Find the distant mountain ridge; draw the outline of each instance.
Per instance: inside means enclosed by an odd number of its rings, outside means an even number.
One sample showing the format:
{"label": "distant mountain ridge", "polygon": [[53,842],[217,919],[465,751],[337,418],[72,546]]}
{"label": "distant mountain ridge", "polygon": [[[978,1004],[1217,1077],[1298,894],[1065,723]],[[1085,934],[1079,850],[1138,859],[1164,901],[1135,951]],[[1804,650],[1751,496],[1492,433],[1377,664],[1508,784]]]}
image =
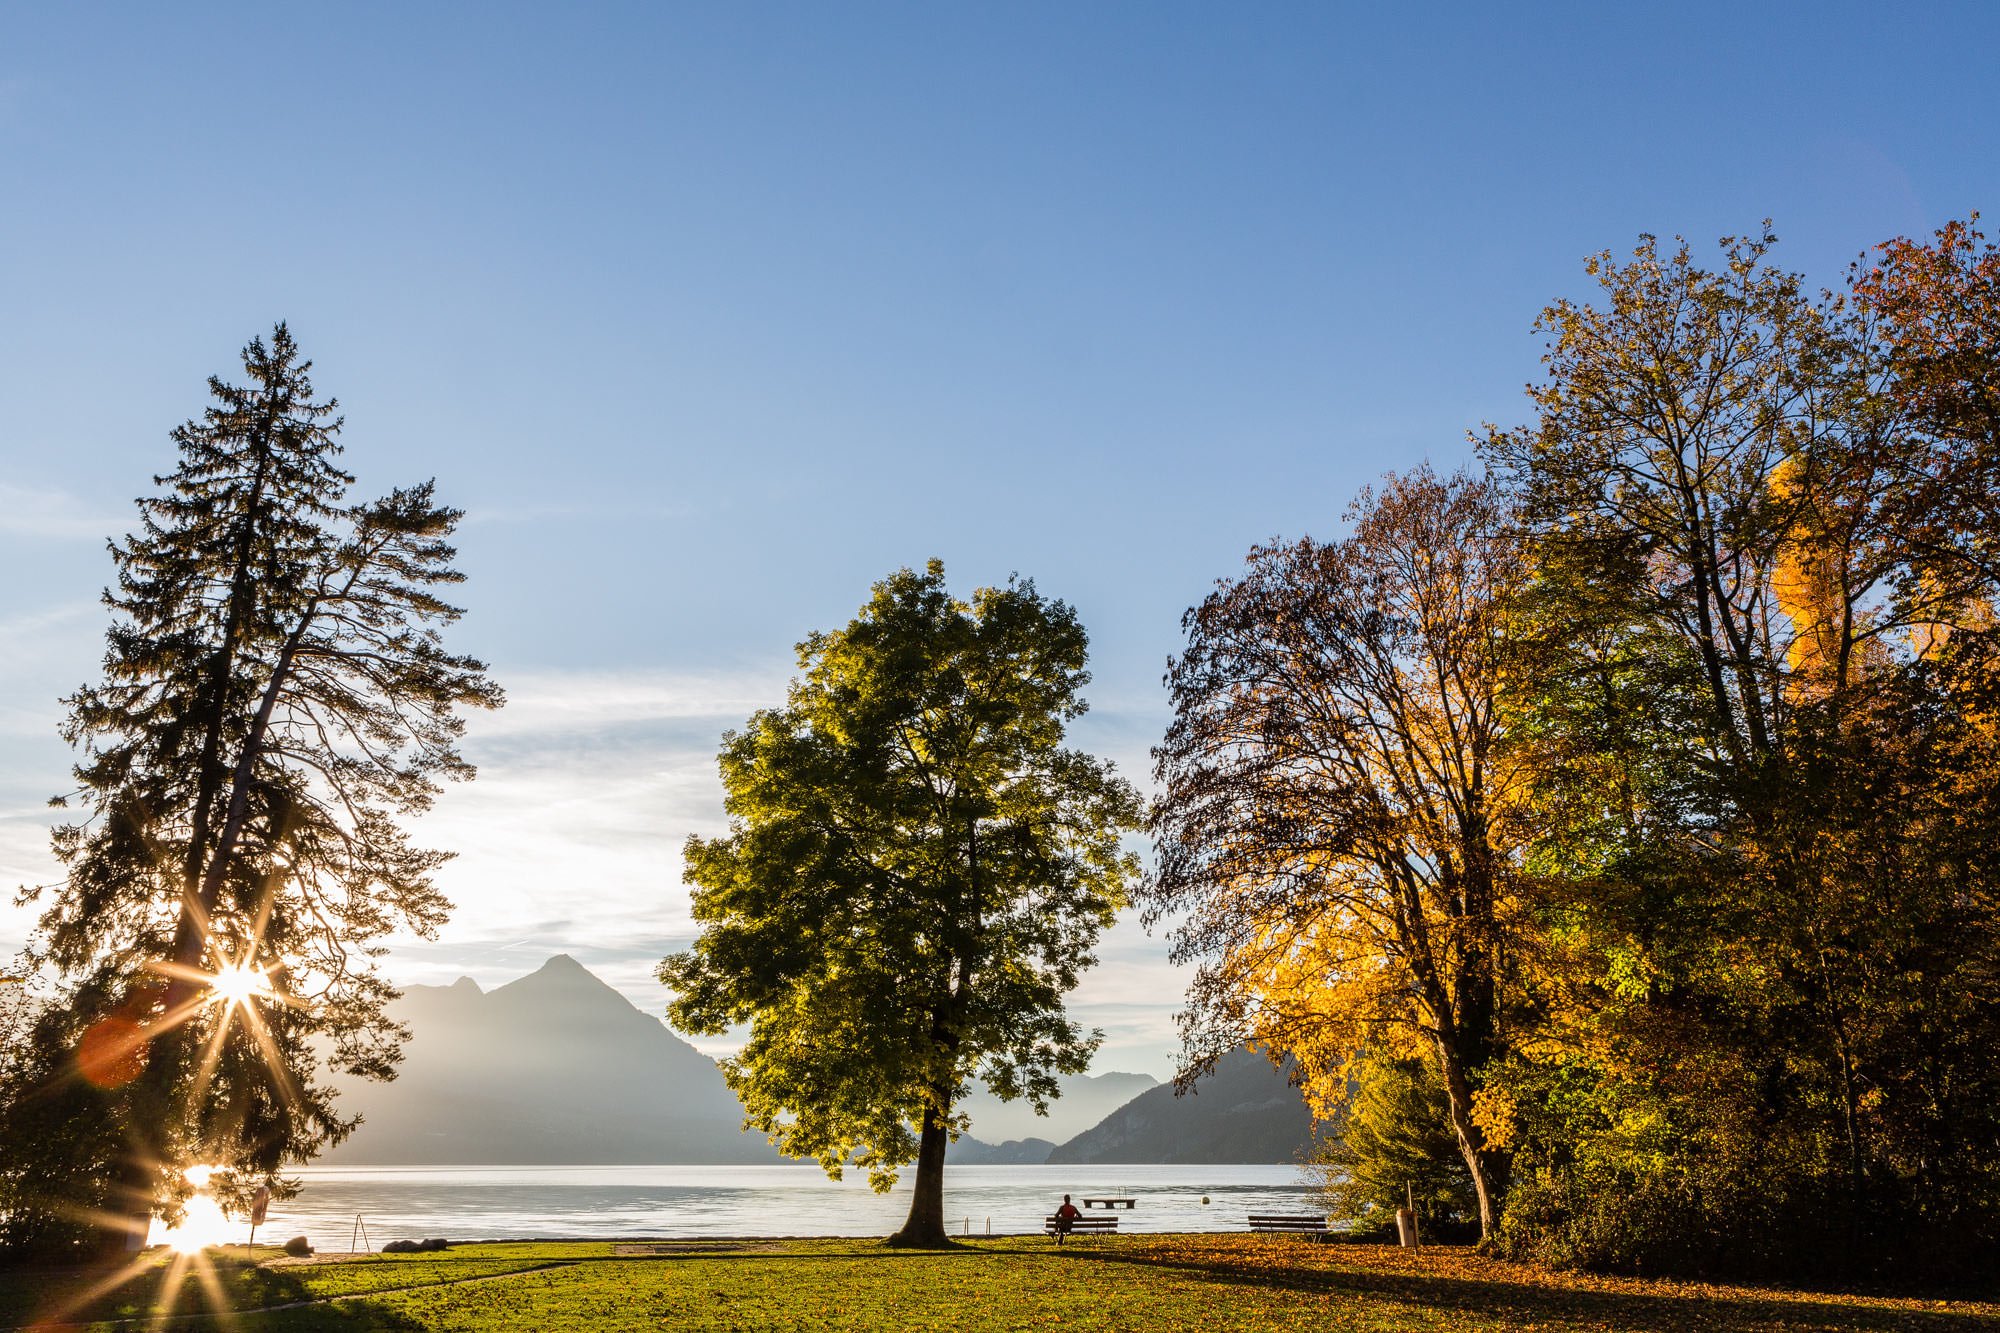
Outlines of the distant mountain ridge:
{"label": "distant mountain ridge", "polygon": [[1244,1048],[1221,1058],[1212,1074],[1178,1097],[1170,1084],[1146,1091],[1086,1132],[1055,1148],[1046,1160],[1052,1164],[1124,1163],[1129,1164],[1260,1164],[1298,1161],[1310,1145],[1314,1120],[1301,1092],[1289,1083],[1287,1074],[1261,1055]]}
{"label": "distant mountain ridge", "polygon": [[1047,1162],[1050,1154],[1058,1145],[1045,1139],[1031,1137],[1023,1140],[1009,1140],[996,1144],[988,1143],[967,1134],[952,1142],[947,1149],[947,1163],[959,1165],[1039,1165]]}
{"label": "distant mountain ridge", "polygon": [[[742,1110],[715,1063],[567,955],[557,955],[529,975],[485,993],[468,977],[448,986],[410,985],[390,1012],[413,1031],[398,1078],[389,1084],[345,1082],[340,1107],[365,1117],[355,1135],[319,1159],[331,1165],[497,1165],[768,1164],[787,1161],[758,1134],[741,1130]],[[1037,1117],[1025,1102],[1002,1103],[980,1088],[964,1102],[975,1127],[995,1141],[964,1135],[951,1147],[949,1161],[963,1165],[1059,1162],[1279,1162],[1293,1160],[1311,1122],[1302,1099],[1260,1056],[1243,1065],[1233,1056],[1195,1095],[1178,1098],[1146,1074],[1115,1073],[1066,1078],[1048,1117]]]}
{"label": "distant mountain ridge", "polygon": [[1158,1080],[1147,1074],[1114,1071],[1096,1075],[1063,1076],[1060,1080],[1060,1097],[1049,1103],[1047,1116],[1038,1115],[1025,1099],[1003,1102],[977,1083],[958,1107],[971,1117],[973,1133],[991,1145],[1014,1140],[1046,1140],[1059,1143],[1085,1131],[1141,1093],[1158,1085]]}

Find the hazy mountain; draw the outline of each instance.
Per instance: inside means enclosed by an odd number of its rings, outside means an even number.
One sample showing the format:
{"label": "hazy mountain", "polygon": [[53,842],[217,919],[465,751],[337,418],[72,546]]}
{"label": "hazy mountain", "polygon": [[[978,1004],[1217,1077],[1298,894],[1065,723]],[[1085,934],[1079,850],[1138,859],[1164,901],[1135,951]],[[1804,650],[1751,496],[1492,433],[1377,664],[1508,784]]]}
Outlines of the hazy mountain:
{"label": "hazy mountain", "polygon": [[362,1111],[365,1121],[350,1139],[320,1159],[330,1163],[395,1165],[705,1163],[768,1163],[782,1160],[760,1134],[742,1132],[740,1106],[712,1061],[564,954],[530,975],[486,993],[467,977],[448,987],[410,986],[391,1011],[413,1031],[397,1080],[386,1084],[356,1082],[345,1085],[342,1109]]}
{"label": "hazy mountain", "polygon": [[1052,1163],[1286,1163],[1296,1161],[1311,1139],[1312,1117],[1301,1093],[1264,1056],[1243,1049],[1221,1059],[1214,1073],[1177,1098],[1171,1085],[1158,1086],[1139,1095],[1091,1129],[1053,1149],[1046,1160]]}
{"label": "hazy mountain", "polygon": [[1057,1145],[1048,1140],[1037,1138],[1007,1141],[997,1144],[988,1143],[966,1134],[948,1146],[947,1162],[954,1165],[1037,1165],[1045,1163]]}
{"label": "hazy mountain", "polygon": [[972,1119],[972,1133],[989,1144],[999,1145],[1003,1140],[1043,1139],[1058,1143],[1082,1133],[1143,1092],[1159,1085],[1152,1076],[1138,1073],[1110,1072],[1098,1075],[1067,1076],[1061,1079],[1061,1097],[1049,1104],[1047,1117],[1038,1116],[1026,1099],[1002,1102],[975,1082],[971,1094],[960,1104]]}

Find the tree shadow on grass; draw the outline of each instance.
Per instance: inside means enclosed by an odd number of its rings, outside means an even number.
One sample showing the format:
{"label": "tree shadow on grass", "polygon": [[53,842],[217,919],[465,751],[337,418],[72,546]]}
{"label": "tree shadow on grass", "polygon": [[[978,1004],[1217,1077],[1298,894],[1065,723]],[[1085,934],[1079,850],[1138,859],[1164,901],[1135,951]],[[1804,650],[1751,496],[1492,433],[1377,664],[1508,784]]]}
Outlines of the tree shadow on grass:
{"label": "tree shadow on grass", "polygon": [[1965,1333],[1976,1328],[2000,1328],[2000,1317],[1987,1310],[1929,1310],[1857,1303],[1806,1294],[1762,1297],[1737,1287],[1724,1292],[1661,1293],[1640,1290],[1622,1291],[1564,1285],[1559,1275],[1543,1278],[1524,1268],[1519,1282],[1471,1276],[1345,1266],[1253,1262],[1250,1258],[1200,1258],[1106,1249],[1077,1255],[1094,1262],[1169,1268],[1218,1282],[1326,1296],[1343,1294],[1528,1325],[1608,1326],[1640,1333],[1682,1333],[1692,1327],[1722,1333],[1771,1333],[1776,1329],[1825,1328],[1912,1333]]}
{"label": "tree shadow on grass", "polygon": [[192,1333],[196,1330],[227,1330],[231,1333],[331,1333],[365,1329],[396,1333],[420,1333],[422,1326],[361,1294],[324,1304],[296,1270],[264,1267],[242,1259],[212,1254],[192,1259],[146,1253],[120,1265],[57,1268],[0,1266],[0,1333],[16,1329],[56,1329],[102,1323],[154,1333]]}

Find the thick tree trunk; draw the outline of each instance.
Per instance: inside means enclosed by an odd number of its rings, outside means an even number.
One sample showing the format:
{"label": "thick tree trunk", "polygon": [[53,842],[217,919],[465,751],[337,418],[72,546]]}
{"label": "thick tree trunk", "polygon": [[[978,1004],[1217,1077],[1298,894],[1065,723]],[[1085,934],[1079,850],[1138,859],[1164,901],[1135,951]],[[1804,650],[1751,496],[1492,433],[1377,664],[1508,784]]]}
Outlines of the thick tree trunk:
{"label": "thick tree trunk", "polygon": [[1472,1177],[1479,1213],[1482,1243],[1493,1239],[1499,1226],[1503,1210],[1511,1163],[1507,1154],[1468,1147],[1461,1134],[1461,1150]]}
{"label": "thick tree trunk", "polygon": [[944,1223],[942,1193],[945,1154],[948,1141],[944,1112],[932,1107],[926,1109],[922,1126],[915,1183],[910,1211],[902,1228],[887,1240],[891,1246],[918,1248],[945,1248],[951,1245]]}
{"label": "thick tree trunk", "polygon": [[1478,1206],[1482,1242],[1491,1240],[1496,1234],[1504,1204],[1511,1164],[1509,1154],[1490,1148],[1472,1116],[1473,1091],[1465,1060],[1445,1043],[1440,1042],[1440,1064],[1445,1086],[1449,1118],[1463,1158],[1471,1175]]}

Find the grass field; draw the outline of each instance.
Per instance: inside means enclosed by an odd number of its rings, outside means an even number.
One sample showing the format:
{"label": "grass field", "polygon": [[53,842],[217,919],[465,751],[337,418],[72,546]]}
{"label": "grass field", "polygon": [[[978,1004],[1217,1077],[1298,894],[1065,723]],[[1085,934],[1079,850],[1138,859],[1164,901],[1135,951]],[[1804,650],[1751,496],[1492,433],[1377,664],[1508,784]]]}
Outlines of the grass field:
{"label": "grass field", "polygon": [[371,1330],[444,1331],[707,1329],[959,1329],[1446,1330],[1967,1330],[2000,1327],[2000,1303],[1898,1298],[1556,1275],[1504,1264],[1453,1247],[1401,1250],[1235,1235],[1089,1238],[1057,1250],[1040,1238],[995,1238],[941,1253],[897,1252],[866,1241],[499,1243],[462,1246],[441,1254],[290,1260],[263,1248],[181,1265],[154,1254],[123,1275],[0,1271],[0,1328],[226,1329],[257,1333]]}

